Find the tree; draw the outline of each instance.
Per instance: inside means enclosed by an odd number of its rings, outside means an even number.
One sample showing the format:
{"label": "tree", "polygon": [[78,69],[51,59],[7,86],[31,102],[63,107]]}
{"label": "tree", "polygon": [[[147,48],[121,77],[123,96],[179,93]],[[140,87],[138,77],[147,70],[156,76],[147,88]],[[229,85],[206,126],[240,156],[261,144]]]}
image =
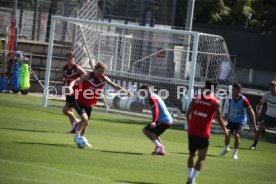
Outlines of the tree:
{"label": "tree", "polygon": [[229,16],[225,17],[222,22],[220,22],[221,24],[235,26],[245,26],[248,20],[249,21],[251,20],[250,15],[252,15],[254,11],[252,8],[252,3],[256,0],[225,0],[225,4],[231,9]]}
{"label": "tree", "polygon": [[[217,23],[223,20],[223,18],[230,14],[230,8],[225,5],[223,0],[203,0],[205,1],[200,0],[196,0],[195,3],[194,13],[194,17],[193,21],[196,23]],[[187,6],[188,0],[178,0],[177,11],[176,22],[176,26],[185,27],[184,23],[185,23],[186,14],[187,10]]]}
{"label": "tree", "polygon": [[276,1],[274,0],[257,0],[251,4],[254,11],[253,14],[251,24],[252,27],[259,28],[266,34],[269,34],[276,33]]}
{"label": "tree", "polygon": [[[199,23],[225,25],[233,26],[246,27],[257,28],[263,30],[264,34],[269,34],[276,33],[276,0],[203,0],[196,0],[194,14],[194,22]],[[184,27],[185,17],[186,19],[187,3],[188,0],[178,0],[176,20],[176,26]]]}
{"label": "tree", "polygon": [[230,11],[230,8],[225,5],[223,0],[206,0],[202,1],[196,1],[195,5],[194,18],[194,22],[197,23],[217,23],[222,21],[225,17],[229,15]]}

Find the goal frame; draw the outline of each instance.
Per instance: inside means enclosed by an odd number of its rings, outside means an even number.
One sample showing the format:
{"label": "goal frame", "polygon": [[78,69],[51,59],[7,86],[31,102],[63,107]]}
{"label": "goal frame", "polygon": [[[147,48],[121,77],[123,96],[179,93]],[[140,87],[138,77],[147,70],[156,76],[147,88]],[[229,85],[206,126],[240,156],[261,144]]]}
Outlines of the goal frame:
{"label": "goal frame", "polygon": [[[44,86],[43,98],[42,105],[43,107],[47,107],[48,101],[47,103],[49,93],[48,89],[50,88],[49,83],[51,72],[52,59],[53,49],[54,40],[55,26],[56,21],[63,21],[87,24],[92,24],[100,26],[115,26],[119,28],[126,28],[132,30],[136,30],[153,32],[160,33],[171,33],[185,35],[192,36],[193,47],[191,51],[192,56],[191,59],[190,71],[188,88],[187,95],[189,103],[191,100],[193,96],[194,90],[193,91],[195,80],[196,64],[197,60],[198,50],[198,44],[200,33],[193,31],[180,30],[168,29],[152,27],[147,27],[131,25],[112,23],[103,22],[99,21],[88,20],[76,18],[59,16],[51,16],[50,35],[49,34],[48,50],[46,68]],[[190,62],[187,59],[186,62]]]}

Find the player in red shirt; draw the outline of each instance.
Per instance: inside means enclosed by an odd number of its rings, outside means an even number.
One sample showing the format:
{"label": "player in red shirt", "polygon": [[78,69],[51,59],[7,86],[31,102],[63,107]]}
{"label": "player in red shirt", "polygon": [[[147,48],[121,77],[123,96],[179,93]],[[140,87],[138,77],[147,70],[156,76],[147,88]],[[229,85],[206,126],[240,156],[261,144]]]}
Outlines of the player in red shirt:
{"label": "player in red shirt", "polygon": [[[98,63],[97,63],[93,71],[82,75],[79,80],[75,80],[71,83],[69,87],[70,93],[73,93],[73,87],[75,83],[79,83],[78,84],[82,83],[82,88],[79,92],[74,107],[81,118],[81,120],[78,124],[76,131],[75,141],[80,137],[84,137],[85,130],[88,124],[89,119],[92,111],[92,107],[97,104],[97,100],[100,98],[103,91],[103,88],[106,83],[114,88],[114,89],[130,94],[127,90],[118,85],[113,82],[106,76],[104,74],[107,68],[105,64],[104,64],[100,62]],[[91,146],[85,138],[86,144],[87,146],[91,147]]]}
{"label": "player in red shirt", "polygon": [[[71,52],[70,52],[66,54],[67,62],[68,62],[62,69],[62,81],[66,82],[66,85],[69,86],[72,81],[80,77],[81,75],[86,73],[84,69],[82,69],[79,65],[75,63],[75,55]],[[70,133],[75,133],[75,129],[77,124],[79,120],[75,117],[73,110],[73,106],[75,101],[75,95],[74,93],[71,95],[66,95],[66,103],[63,108],[63,112],[69,119],[72,127],[70,131]],[[81,87],[81,85],[76,85],[72,88],[76,89],[80,89]]]}
{"label": "player in red shirt", "polygon": [[[189,147],[188,170],[188,177],[187,184],[195,184],[195,180],[203,166],[206,155],[208,150],[210,134],[210,130],[213,118],[215,113],[216,113],[219,124],[223,130],[225,135],[228,135],[228,132],[224,124],[221,113],[221,105],[219,101],[210,90],[212,89],[216,89],[217,83],[210,81],[206,81],[205,86],[206,93],[196,95],[193,99],[188,108],[186,115],[186,119],[188,123],[188,131]],[[198,152],[198,159],[195,163],[195,156],[197,150]]]}

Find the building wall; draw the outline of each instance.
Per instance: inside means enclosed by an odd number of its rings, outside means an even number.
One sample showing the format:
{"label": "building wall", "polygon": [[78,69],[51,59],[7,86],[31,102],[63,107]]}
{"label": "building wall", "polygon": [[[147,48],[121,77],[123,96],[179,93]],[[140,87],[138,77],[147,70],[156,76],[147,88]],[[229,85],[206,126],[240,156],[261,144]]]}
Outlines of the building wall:
{"label": "building wall", "polygon": [[202,25],[196,24],[193,28],[194,31],[204,32],[206,33],[215,34],[223,36],[227,44],[228,50],[231,55],[236,55],[236,62],[235,79],[240,82],[249,85],[259,87],[266,87],[270,80],[276,79],[276,45],[275,47],[276,39],[276,35],[264,35],[258,30],[253,29],[235,28],[224,26],[206,25]]}

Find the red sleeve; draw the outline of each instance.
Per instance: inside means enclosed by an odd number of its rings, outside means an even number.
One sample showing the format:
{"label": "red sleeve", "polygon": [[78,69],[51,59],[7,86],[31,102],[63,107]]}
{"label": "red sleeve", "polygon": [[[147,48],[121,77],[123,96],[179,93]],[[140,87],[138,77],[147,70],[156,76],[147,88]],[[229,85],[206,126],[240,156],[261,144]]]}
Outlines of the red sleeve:
{"label": "red sleeve", "polygon": [[251,105],[248,99],[245,97],[243,101],[243,105],[246,109],[251,108]]}
{"label": "red sleeve", "polygon": [[158,104],[158,100],[159,99],[155,98],[150,97],[149,102],[150,107],[151,105],[152,111],[153,115],[152,113],[153,118],[152,122],[156,122],[158,117],[159,111]]}

